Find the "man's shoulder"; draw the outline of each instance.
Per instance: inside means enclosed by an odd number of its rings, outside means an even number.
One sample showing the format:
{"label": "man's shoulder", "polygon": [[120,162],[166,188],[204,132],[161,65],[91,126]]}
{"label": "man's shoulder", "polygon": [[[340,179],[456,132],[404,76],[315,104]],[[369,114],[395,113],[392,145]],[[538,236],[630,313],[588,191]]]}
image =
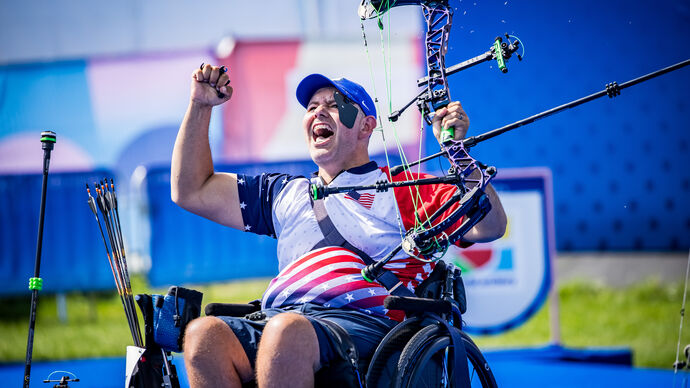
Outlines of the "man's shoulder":
{"label": "man's shoulder", "polygon": [[280,197],[292,191],[299,190],[305,190],[302,188],[310,182],[305,176],[276,172],[262,173],[258,175],[243,174],[239,174],[237,179],[239,193],[242,200],[246,202],[250,202],[259,201],[263,203],[271,203]]}
{"label": "man's shoulder", "polygon": [[284,197],[293,197],[306,190],[310,183],[310,179],[302,175],[293,175],[286,173],[267,173],[263,175],[262,173],[265,187],[272,193],[273,200]]}
{"label": "man's shoulder", "polygon": [[265,172],[257,175],[247,174],[238,174],[238,185],[246,184],[250,186],[253,185],[258,185],[262,187],[270,188],[272,190],[281,189],[290,183],[308,182],[308,178],[302,175],[293,175],[288,173],[278,172]]}
{"label": "man's shoulder", "polygon": [[286,184],[293,181],[309,181],[309,179],[303,175],[293,175],[288,173],[280,172],[272,172],[270,173],[262,173],[261,175],[262,179],[264,179],[281,184],[282,185]]}

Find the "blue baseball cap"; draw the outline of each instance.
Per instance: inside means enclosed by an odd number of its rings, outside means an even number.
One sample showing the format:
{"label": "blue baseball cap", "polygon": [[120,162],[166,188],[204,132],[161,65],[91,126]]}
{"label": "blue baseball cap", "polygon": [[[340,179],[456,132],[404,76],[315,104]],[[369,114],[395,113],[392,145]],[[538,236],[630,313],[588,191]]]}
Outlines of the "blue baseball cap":
{"label": "blue baseball cap", "polygon": [[345,78],[330,79],[323,75],[319,74],[312,74],[305,77],[298,86],[296,92],[297,99],[303,107],[307,108],[311,98],[315,92],[324,87],[334,87],[354,102],[361,108],[365,115],[370,115],[376,117],[376,110],[373,100],[362,86]]}

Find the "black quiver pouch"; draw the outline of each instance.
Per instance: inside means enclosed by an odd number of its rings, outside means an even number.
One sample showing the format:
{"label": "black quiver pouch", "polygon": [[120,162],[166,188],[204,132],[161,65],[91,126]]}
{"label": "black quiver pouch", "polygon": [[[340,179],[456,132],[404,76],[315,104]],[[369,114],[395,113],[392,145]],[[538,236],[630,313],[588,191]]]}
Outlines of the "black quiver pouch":
{"label": "black quiver pouch", "polygon": [[144,322],[144,334],[146,347],[144,352],[139,359],[134,372],[130,380],[128,388],[145,388],[162,387],[164,382],[163,379],[163,374],[164,363],[161,348],[154,342],[153,335],[153,303],[151,295],[139,294],[134,297],[142,313]]}
{"label": "black quiver pouch", "polygon": [[[198,291],[172,286],[166,296],[141,294],[134,297],[143,315],[144,322],[145,348],[138,361],[129,381],[128,388],[180,388],[175,365],[168,360],[171,351],[180,352],[186,325],[192,320],[200,316],[201,302],[203,294]],[[137,350],[142,348],[131,347]]]}
{"label": "black quiver pouch", "polygon": [[182,352],[183,339],[185,330],[189,322],[200,316],[203,294],[198,291],[176,286],[172,286],[168,291],[167,295],[152,295],[153,301],[153,334],[155,342],[163,349],[167,351],[178,352]]}

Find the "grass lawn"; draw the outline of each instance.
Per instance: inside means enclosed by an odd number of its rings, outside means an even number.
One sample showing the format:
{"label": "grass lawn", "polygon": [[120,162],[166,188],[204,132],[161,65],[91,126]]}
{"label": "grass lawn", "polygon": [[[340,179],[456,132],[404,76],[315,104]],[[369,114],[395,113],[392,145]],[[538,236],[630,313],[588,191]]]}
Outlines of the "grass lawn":
{"label": "grass lawn", "polygon": [[[683,291],[683,284],[662,284],[651,281],[624,289],[615,289],[581,283],[568,284],[559,288],[561,329],[563,345],[574,348],[583,347],[627,347],[633,350],[633,361],[635,366],[671,369],[675,359]],[[522,326],[507,333],[494,336],[476,336],[474,339],[481,348],[498,348],[524,346],[528,345],[537,346],[546,344],[549,340],[549,321],[547,303],[539,312]],[[681,349],[690,342],[690,328],[686,319],[683,330]]]}
{"label": "grass lawn", "polygon": [[[629,347],[633,349],[635,366],[671,369],[675,356],[683,288],[683,284],[663,284],[651,281],[624,289],[615,289],[582,283],[567,284],[559,289],[563,345],[570,347]],[[114,293],[71,294],[67,296],[68,321],[60,322],[57,315],[56,298],[49,295],[40,295],[33,356],[35,360],[82,358],[110,356],[124,356],[125,346],[132,342],[119,297]],[[23,362],[25,357],[30,297],[2,299],[3,307],[0,311],[0,362]],[[507,333],[493,336],[476,336],[475,340],[481,348],[498,348],[545,345],[549,340],[548,307],[543,307],[534,317],[520,327]],[[190,286],[204,293],[204,302],[244,302],[259,298],[268,282],[267,278],[207,286]],[[136,293],[166,293],[164,289],[150,289],[139,279],[132,284]],[[682,346],[690,342],[690,322],[685,323]]]}
{"label": "grass lawn", "polygon": [[[112,293],[71,294],[67,296],[67,322],[60,322],[57,311],[56,297],[48,295],[39,295],[39,305],[36,324],[33,355],[34,360],[85,358],[109,356],[124,356],[126,346],[133,343],[119,296],[113,289]],[[0,310],[0,362],[25,361],[30,302],[30,295],[24,298],[2,299],[5,308]],[[241,303],[260,298],[268,283],[269,279],[261,279],[207,286],[187,286],[205,293],[203,303],[216,302]],[[165,294],[168,289],[151,289],[140,279],[133,279],[132,289],[135,293],[148,293]],[[142,331],[144,326],[140,311],[137,311]]]}

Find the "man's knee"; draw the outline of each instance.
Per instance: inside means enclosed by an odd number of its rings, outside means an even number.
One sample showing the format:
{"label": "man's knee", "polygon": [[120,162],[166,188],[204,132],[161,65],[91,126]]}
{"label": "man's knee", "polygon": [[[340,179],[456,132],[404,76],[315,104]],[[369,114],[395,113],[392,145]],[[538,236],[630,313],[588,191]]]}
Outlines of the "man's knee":
{"label": "man's knee", "polygon": [[277,348],[280,354],[289,355],[294,355],[298,354],[311,360],[314,367],[318,369],[319,361],[319,347],[318,338],[314,329],[310,321],[302,315],[294,313],[281,313],[271,318],[267,323],[262,336],[262,344]]}
{"label": "man's knee", "polygon": [[192,364],[206,363],[210,360],[217,360],[230,361],[236,367],[239,374],[245,380],[252,377],[252,369],[248,358],[239,340],[235,334],[224,321],[216,317],[208,316],[195,319],[186,328],[184,339],[184,345],[185,361]]}
{"label": "man's knee", "polygon": [[216,317],[207,316],[195,319],[189,323],[185,330],[184,341],[184,351],[186,355],[193,356],[200,352],[206,352],[210,350],[209,348],[222,346],[228,341],[232,341],[234,334],[225,322]]}
{"label": "man's knee", "polygon": [[307,336],[313,331],[313,327],[308,319],[302,315],[294,313],[281,313],[269,319],[264,330],[264,334],[274,335]]}
{"label": "man's knee", "polygon": [[242,381],[250,381],[253,377],[253,370],[241,344],[234,333],[224,321],[216,317],[207,316],[198,318],[189,323],[186,329],[184,339],[184,359],[190,379],[196,382],[191,386],[237,386]]}

